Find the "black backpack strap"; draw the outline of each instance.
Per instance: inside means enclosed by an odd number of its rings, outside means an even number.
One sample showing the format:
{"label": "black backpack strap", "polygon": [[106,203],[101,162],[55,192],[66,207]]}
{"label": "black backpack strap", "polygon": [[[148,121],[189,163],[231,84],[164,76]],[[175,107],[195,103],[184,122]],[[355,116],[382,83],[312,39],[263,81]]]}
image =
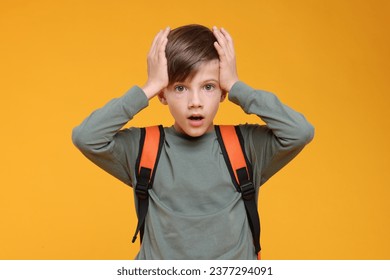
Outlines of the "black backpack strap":
{"label": "black backpack strap", "polygon": [[255,189],[253,185],[253,172],[252,167],[245,153],[244,142],[241,132],[238,126],[223,125],[219,126],[215,126],[218,141],[221,147],[223,155],[234,185],[239,193],[240,191],[244,203],[252,235],[256,253],[259,258],[261,249],[260,244],[260,221],[256,201]]}
{"label": "black backpack strap", "polygon": [[136,230],[132,240],[134,244],[139,231],[141,238],[141,243],[143,236],[145,219],[148,211],[149,201],[149,189],[152,188],[154,178],[164,140],[164,131],[162,125],[159,126],[154,126],[143,128],[141,130],[139,152],[136,164],[136,169],[137,183],[134,190],[138,199],[138,209],[137,213],[138,217],[138,222]]}

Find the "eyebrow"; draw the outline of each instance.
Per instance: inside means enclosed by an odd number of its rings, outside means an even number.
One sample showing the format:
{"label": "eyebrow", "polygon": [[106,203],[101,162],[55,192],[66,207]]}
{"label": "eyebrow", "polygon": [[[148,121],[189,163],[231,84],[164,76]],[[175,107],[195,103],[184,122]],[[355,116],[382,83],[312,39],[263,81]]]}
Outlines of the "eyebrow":
{"label": "eyebrow", "polygon": [[215,79],[205,79],[207,80],[203,81],[203,83],[208,82],[214,82],[219,83],[219,81]]}
{"label": "eyebrow", "polygon": [[[210,82],[214,82],[218,84],[219,84],[219,81],[215,79],[211,78],[212,79],[206,79],[202,81],[201,80],[201,84],[207,83]],[[183,84],[183,85],[187,83],[186,81],[181,81],[183,82],[175,82],[171,85],[174,85]]]}

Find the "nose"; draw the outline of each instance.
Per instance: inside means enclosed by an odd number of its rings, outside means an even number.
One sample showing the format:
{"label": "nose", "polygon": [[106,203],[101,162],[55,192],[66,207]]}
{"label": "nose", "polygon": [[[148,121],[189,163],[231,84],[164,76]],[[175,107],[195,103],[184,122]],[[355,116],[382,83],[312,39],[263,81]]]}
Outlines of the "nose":
{"label": "nose", "polygon": [[192,91],[190,91],[188,95],[188,108],[196,108],[203,107],[203,102],[200,91],[194,90]]}

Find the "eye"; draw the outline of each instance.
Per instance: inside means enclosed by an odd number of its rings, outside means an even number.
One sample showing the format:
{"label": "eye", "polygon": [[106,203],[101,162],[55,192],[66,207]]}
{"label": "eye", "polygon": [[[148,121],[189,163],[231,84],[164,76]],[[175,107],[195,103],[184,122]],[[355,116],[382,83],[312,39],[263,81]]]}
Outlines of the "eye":
{"label": "eye", "polygon": [[215,89],[215,86],[212,84],[206,84],[204,87],[205,90],[207,91],[211,91]]}
{"label": "eye", "polygon": [[175,91],[178,92],[184,92],[186,90],[185,86],[181,85],[176,85],[174,88]]}

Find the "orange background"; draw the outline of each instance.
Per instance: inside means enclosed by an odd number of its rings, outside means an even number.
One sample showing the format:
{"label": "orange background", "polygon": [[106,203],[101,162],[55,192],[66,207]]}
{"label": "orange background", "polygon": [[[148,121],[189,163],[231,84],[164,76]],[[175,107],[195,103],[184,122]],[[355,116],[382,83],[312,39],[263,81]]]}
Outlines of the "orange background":
{"label": "orange background", "polygon": [[[389,113],[390,88],[388,80],[390,63],[389,23],[390,1],[262,1],[95,1],[1,0],[0,5],[0,71],[1,115],[0,222],[0,259],[133,259],[139,247],[129,243],[135,227],[132,190],[90,163],[71,143],[71,130],[93,110],[103,105],[110,99],[121,95],[134,84],[141,85],[146,81],[146,55],[156,31],[169,25],[173,28],[188,23],[223,26],[232,34],[235,41],[239,78],[254,87],[274,92],[287,104],[304,114],[316,128],[315,139],[298,157],[265,185],[260,196],[263,255],[264,259],[390,259],[390,230]],[[150,106],[135,118],[132,125],[145,126],[160,123],[170,125],[172,120],[166,107],[153,100]],[[216,123],[257,122],[256,117],[246,115],[235,105],[224,102],[217,117]]]}

